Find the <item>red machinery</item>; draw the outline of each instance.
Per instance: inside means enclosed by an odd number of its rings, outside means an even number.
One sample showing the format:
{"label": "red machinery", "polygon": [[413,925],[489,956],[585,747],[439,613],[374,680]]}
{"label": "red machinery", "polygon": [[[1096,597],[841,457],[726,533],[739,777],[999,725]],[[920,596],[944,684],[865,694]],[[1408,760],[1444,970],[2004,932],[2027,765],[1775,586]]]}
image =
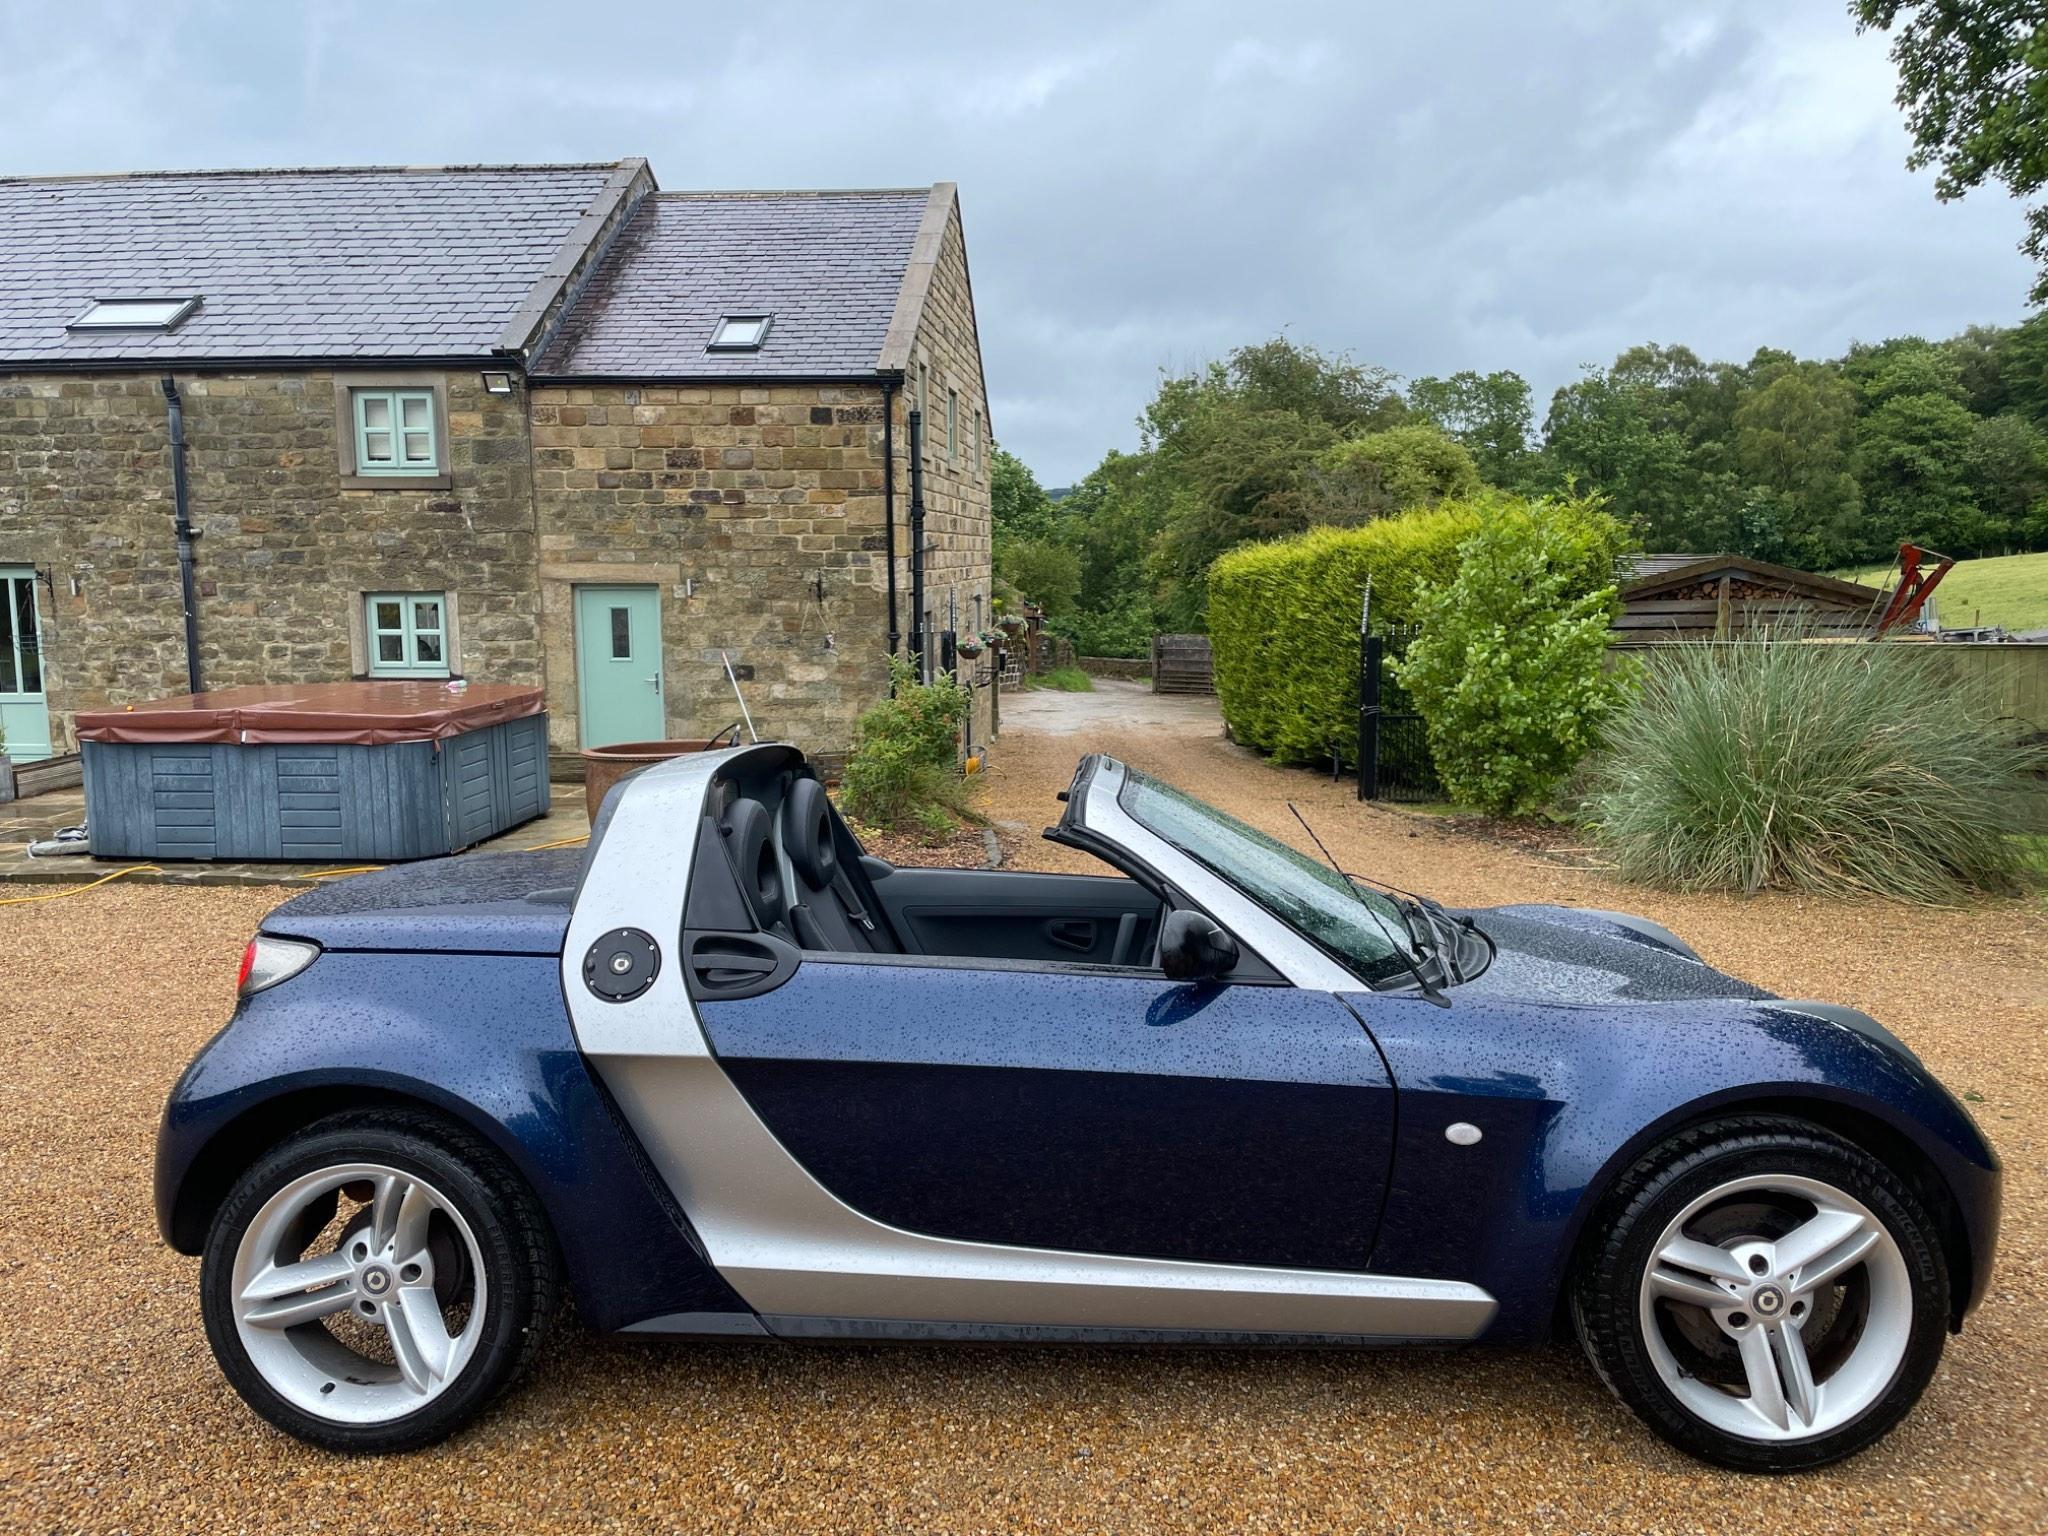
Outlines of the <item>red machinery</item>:
{"label": "red machinery", "polygon": [[[1956,563],[1953,558],[1903,542],[1899,547],[1898,565],[1900,580],[1874,630],[1874,637],[1881,637],[1896,626],[1908,624],[1917,616],[1928,598],[1944,576]],[[1922,561],[1931,562],[1927,568],[1923,568]]]}

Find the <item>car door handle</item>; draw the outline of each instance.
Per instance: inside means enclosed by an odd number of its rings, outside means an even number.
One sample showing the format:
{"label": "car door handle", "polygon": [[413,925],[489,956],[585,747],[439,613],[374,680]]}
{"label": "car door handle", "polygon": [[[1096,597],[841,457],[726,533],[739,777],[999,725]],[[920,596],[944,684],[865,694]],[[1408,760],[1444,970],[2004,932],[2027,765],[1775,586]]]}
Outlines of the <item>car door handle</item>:
{"label": "car door handle", "polygon": [[1049,941],[1056,946],[1083,953],[1091,951],[1096,944],[1097,924],[1094,919],[1054,919],[1045,924],[1044,931]]}
{"label": "car door handle", "polygon": [[775,936],[693,931],[687,935],[687,988],[695,998],[744,998],[772,990],[793,974],[801,955],[793,946]]}

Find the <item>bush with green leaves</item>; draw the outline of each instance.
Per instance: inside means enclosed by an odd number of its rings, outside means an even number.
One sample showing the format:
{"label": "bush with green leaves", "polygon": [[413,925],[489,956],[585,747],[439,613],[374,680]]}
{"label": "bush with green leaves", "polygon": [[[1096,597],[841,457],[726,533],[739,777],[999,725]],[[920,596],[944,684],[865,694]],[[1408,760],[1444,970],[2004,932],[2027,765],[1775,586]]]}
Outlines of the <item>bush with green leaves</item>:
{"label": "bush with green leaves", "polygon": [[1398,669],[1399,681],[1423,717],[1437,771],[1452,799],[1495,815],[1524,815],[1541,808],[1596,742],[1602,722],[1626,699],[1633,670],[1609,657],[1610,628],[1621,607],[1612,577],[1615,557],[1628,546],[1627,530],[1593,498],[1523,501],[1504,497],[1494,502],[1476,532],[1460,546],[1456,577],[1423,590],[1415,609],[1422,628]]}
{"label": "bush with green leaves", "polygon": [[1232,739],[1287,762],[1327,762],[1333,748],[1349,751],[1356,738],[1361,597],[1370,576],[1374,621],[1410,622],[1423,587],[1455,576],[1459,545],[1478,529],[1491,498],[1451,502],[1347,529],[1318,528],[1291,538],[1232,549],[1211,565],[1207,581],[1215,686]]}
{"label": "bush with green leaves", "polygon": [[1924,642],[1847,643],[1782,633],[1743,641],[1658,648],[1637,701],[1611,724],[1590,800],[1597,835],[1627,876],[1676,889],[1754,891],[1775,886],[1834,895],[1872,894],[1928,903],[1948,903],[1974,892],[2008,892],[2040,882],[2039,836],[2045,825],[2047,751],[2021,743],[2012,722],[1999,720],[1990,701],[1958,683]]}
{"label": "bush with green leaves", "polygon": [[842,802],[848,814],[870,825],[888,829],[929,828],[935,815],[964,808],[967,793],[957,771],[960,729],[971,708],[971,694],[951,674],[940,672],[929,685],[919,681],[915,669],[901,657],[889,658],[893,695],[862,714],[856,724],[853,749],[842,778]]}

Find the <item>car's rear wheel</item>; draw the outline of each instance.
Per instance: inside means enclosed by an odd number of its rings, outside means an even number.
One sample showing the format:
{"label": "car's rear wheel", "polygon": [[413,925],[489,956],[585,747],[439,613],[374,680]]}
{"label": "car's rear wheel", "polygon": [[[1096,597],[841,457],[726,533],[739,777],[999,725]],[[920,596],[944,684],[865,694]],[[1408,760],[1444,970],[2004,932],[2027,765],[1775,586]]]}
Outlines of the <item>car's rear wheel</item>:
{"label": "car's rear wheel", "polygon": [[1687,1129],[1648,1155],[1622,1178],[1588,1244],[1573,1289],[1573,1312],[1581,1342],[1602,1378],[1652,1429],[1689,1454],[1742,1471],[1781,1472],[1820,1466],[1856,1453],[1886,1434],[1915,1404],[1939,1364],[1948,1318],[1948,1278],[1935,1226],[1906,1184],[1870,1154],[1810,1124],[1770,1115]]}
{"label": "car's rear wheel", "polygon": [[214,1353],[232,1385],[258,1414],[285,1431],[331,1449],[360,1452],[399,1451],[433,1443],[467,1422],[530,1361],[556,1304],[557,1279],[551,1242],[533,1196],[490,1148],[458,1128],[420,1114],[381,1112],[324,1119],[276,1147],[238,1180],[213,1221],[202,1265],[203,1315]]}

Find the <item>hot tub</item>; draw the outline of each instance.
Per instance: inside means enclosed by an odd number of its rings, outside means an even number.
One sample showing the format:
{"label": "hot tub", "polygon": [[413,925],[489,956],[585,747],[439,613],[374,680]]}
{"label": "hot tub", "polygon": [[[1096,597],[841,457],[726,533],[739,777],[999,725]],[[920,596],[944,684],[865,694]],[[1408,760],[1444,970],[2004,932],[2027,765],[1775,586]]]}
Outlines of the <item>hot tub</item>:
{"label": "hot tub", "polygon": [[205,860],[390,861],[450,854],[545,813],[549,805],[546,720],[540,688],[474,684],[459,694],[431,682],[358,682],[290,687],[237,687],[76,715],[75,725],[82,752],[91,853],[96,857]]}

